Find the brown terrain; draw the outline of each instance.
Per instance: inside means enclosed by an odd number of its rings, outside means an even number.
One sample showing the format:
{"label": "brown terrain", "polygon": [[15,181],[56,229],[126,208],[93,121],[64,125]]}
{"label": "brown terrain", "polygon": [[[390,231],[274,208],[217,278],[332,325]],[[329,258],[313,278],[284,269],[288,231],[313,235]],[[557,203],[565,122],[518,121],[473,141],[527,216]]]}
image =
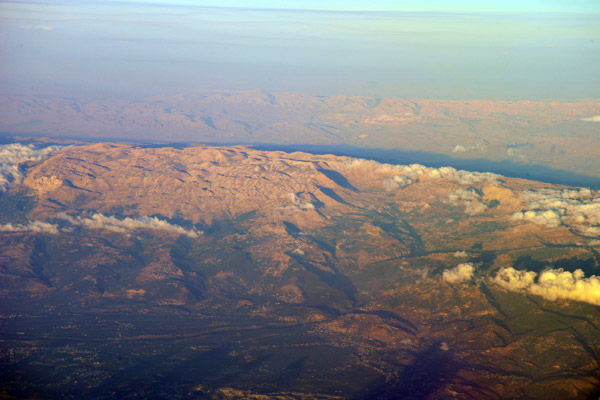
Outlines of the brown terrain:
{"label": "brown terrain", "polygon": [[[62,148],[42,160],[22,162],[23,178],[0,196],[0,279],[1,316],[0,367],[6,372],[0,382],[0,397],[125,398],[329,399],[368,398],[576,399],[595,398],[600,394],[600,203],[598,192],[448,168],[390,165],[344,157],[258,150],[241,146],[160,147],[105,143]],[[400,124],[410,132],[421,119],[435,120],[442,103],[456,115],[471,115],[468,103],[396,102],[375,104],[366,99],[335,99],[334,109],[361,119],[356,125]],[[587,113],[599,113],[597,106],[528,104],[531,119],[537,106],[556,111],[534,125],[576,124]],[[487,103],[496,124],[521,107],[504,103]],[[290,94],[264,99],[265,103],[297,100]],[[391,110],[382,121],[382,109]],[[211,122],[220,129],[221,119]]]}
{"label": "brown terrain", "polygon": [[444,155],[459,159],[482,159],[544,166],[600,178],[600,103],[596,102],[472,101],[460,101],[336,96],[322,97],[305,94],[251,92],[210,92],[194,95],[159,96],[131,101],[103,99],[95,100],[7,96],[0,96],[0,132],[58,137],[145,140],[167,142],[306,144],[346,145],[361,148],[398,149]]}

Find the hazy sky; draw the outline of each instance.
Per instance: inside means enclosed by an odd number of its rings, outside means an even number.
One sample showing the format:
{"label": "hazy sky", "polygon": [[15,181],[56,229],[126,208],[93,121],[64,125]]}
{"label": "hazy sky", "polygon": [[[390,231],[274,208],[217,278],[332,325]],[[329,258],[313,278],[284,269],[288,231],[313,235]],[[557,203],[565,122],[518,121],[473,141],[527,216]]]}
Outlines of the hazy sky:
{"label": "hazy sky", "polygon": [[314,0],[272,1],[194,1],[178,0],[167,3],[159,0],[107,1],[82,0],[78,1],[0,1],[0,94],[28,94],[73,97],[140,97],[158,94],[187,93],[208,89],[255,89],[271,91],[296,91],[323,95],[338,94],[428,98],[545,99],[569,100],[600,97],[600,2],[595,0],[555,1],[318,1]]}
{"label": "hazy sky", "polygon": [[[167,2],[163,0],[128,0],[129,4],[155,4],[162,5],[166,4],[177,5],[212,6],[246,8],[330,10],[361,11],[432,11],[455,12],[576,12],[598,12],[598,0],[577,0],[573,1],[557,0],[468,0],[457,1],[445,0],[417,0],[409,1],[387,0],[373,0],[369,1],[359,0],[269,0],[256,1],[234,0],[174,0]],[[121,0],[112,0],[113,3],[118,2],[125,3]]]}

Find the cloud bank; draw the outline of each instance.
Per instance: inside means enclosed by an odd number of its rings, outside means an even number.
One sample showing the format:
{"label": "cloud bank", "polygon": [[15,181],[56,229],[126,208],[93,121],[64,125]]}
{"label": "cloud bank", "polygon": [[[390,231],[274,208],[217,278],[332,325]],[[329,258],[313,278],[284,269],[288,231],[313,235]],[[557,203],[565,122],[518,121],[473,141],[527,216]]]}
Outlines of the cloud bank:
{"label": "cloud bank", "polygon": [[182,235],[186,235],[195,238],[203,233],[194,229],[188,230],[182,227],[154,217],[143,216],[138,218],[132,218],[128,217],[121,219],[111,216],[106,216],[102,214],[95,214],[90,217],[73,217],[62,213],[57,216],[75,226],[81,226],[90,229],[101,229],[121,233],[128,233],[140,229],[146,229],[167,231]]}
{"label": "cloud bank", "polygon": [[0,232],[31,232],[40,233],[59,234],[60,228],[56,225],[41,221],[32,221],[27,224],[16,224],[8,223],[0,226]]}
{"label": "cloud bank", "polygon": [[203,233],[193,229],[189,230],[182,227],[154,217],[143,216],[139,218],[128,218],[121,219],[111,216],[106,216],[102,214],[96,214],[90,217],[74,217],[61,213],[57,217],[67,222],[70,226],[64,227],[59,227],[59,225],[41,221],[32,221],[25,225],[8,223],[0,226],[0,232],[30,232],[54,234],[72,232],[72,227],[83,227],[89,229],[99,229],[126,234],[128,234],[140,229],[145,229],[165,231],[181,235],[186,235],[193,238],[199,237]]}
{"label": "cloud bank", "polygon": [[580,189],[567,189],[563,190],[549,189],[531,190],[523,193],[520,198],[527,204],[525,209],[512,215],[510,219],[514,221],[526,221],[550,227],[556,227],[560,225],[564,225],[586,236],[600,236],[600,197],[598,191],[592,191],[586,188]]}
{"label": "cloud bank", "polygon": [[17,143],[5,145],[0,145],[0,192],[6,191],[11,187],[22,182],[24,178],[24,174],[19,165],[27,161],[38,161],[47,158],[54,152],[68,146],[48,146],[37,150],[33,145],[25,145]]}
{"label": "cloud bank", "polygon": [[409,165],[400,165],[396,166],[390,165],[382,165],[379,170],[382,172],[387,171],[400,173],[391,179],[392,186],[403,187],[420,181],[440,179],[444,178],[449,179],[461,185],[469,185],[481,182],[494,180],[499,177],[497,174],[490,173],[472,172],[461,170],[457,170],[451,167],[446,167],[434,168],[428,167],[418,164],[413,164]]}
{"label": "cloud bank", "polygon": [[387,190],[393,190],[423,181],[441,179],[448,179],[462,185],[473,185],[471,184],[487,181],[494,181],[501,176],[496,174],[487,172],[473,172],[460,170],[450,167],[431,168],[420,164],[399,165],[380,163],[373,161],[361,159],[353,159],[344,163],[340,166],[340,170],[359,169],[370,167],[373,168],[376,174],[383,175],[394,175],[390,178],[384,179],[383,183]]}
{"label": "cloud bank", "polygon": [[457,283],[468,281],[472,279],[474,274],[474,265],[471,263],[461,263],[455,267],[444,271],[442,277],[444,281],[452,284]]}
{"label": "cloud bank", "polygon": [[515,292],[527,293],[543,297],[545,300],[554,301],[564,299],[584,302],[596,305],[600,305],[600,277],[596,276],[585,278],[583,271],[579,269],[571,273],[562,269],[548,269],[538,274],[532,271],[520,271],[511,267],[507,267],[500,270],[496,276],[492,278],[492,282],[507,290]]}

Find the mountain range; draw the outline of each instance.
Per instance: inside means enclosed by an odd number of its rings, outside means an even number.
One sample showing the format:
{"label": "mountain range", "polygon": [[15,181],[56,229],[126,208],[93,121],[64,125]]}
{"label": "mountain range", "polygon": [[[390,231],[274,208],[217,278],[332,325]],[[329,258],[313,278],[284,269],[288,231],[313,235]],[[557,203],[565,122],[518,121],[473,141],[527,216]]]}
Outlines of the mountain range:
{"label": "mountain range", "polygon": [[49,97],[0,96],[0,132],[11,134],[111,140],[120,139],[139,141],[193,143],[346,145],[360,148],[383,149],[400,149],[448,156],[460,160],[476,160],[509,161],[527,166],[539,165],[600,178],[600,103],[591,101],[572,102],[494,101],[473,100],[463,101],[337,96],[324,97],[299,93],[248,91],[213,91],[186,95],[164,95],[138,99],[76,99]]}
{"label": "mountain range", "polygon": [[[91,144],[58,145],[13,143],[1,146],[0,263],[1,391],[3,398],[35,398],[359,399],[382,398],[565,399],[596,398],[600,393],[600,196],[599,191],[421,164],[396,165],[340,156],[260,150],[244,146],[165,146],[103,142]],[[265,95],[264,102],[282,101]]]}

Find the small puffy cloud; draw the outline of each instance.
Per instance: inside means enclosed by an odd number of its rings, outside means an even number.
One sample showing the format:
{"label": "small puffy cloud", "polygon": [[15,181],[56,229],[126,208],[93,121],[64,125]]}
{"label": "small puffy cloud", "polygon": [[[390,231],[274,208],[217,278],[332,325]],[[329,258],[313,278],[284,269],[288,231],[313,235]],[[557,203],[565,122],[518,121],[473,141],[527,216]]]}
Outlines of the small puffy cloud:
{"label": "small puffy cloud", "polygon": [[63,219],[75,226],[81,226],[90,229],[102,229],[120,233],[127,233],[139,229],[146,229],[167,231],[196,238],[202,233],[193,229],[189,230],[182,227],[154,217],[143,216],[138,218],[132,218],[128,217],[121,219],[111,216],[106,216],[102,214],[95,214],[89,218],[79,217],[74,217],[64,214],[59,214],[59,218]]}
{"label": "small puffy cloud", "polygon": [[0,145],[0,192],[4,191],[22,182],[24,178],[24,173],[19,165],[27,161],[38,161],[46,158],[56,151],[66,147],[64,146],[50,146],[38,149],[31,145],[25,145],[18,143],[4,145]]}
{"label": "small puffy cloud", "polygon": [[581,118],[582,121],[591,122],[600,122],[600,115],[596,115],[591,117]]}
{"label": "small puffy cloud", "polygon": [[0,231],[5,232],[31,232],[40,233],[59,234],[59,227],[56,225],[41,221],[31,221],[27,224],[16,224],[8,223],[0,226]]}
{"label": "small puffy cloud", "polygon": [[457,204],[461,201],[472,201],[479,200],[480,198],[479,194],[472,189],[466,190],[461,188],[449,194],[448,198],[449,202],[453,204]]}
{"label": "small puffy cloud", "polygon": [[454,253],[454,257],[459,258],[466,258],[468,255],[466,251],[457,251]]}
{"label": "small puffy cloud", "polygon": [[522,154],[521,153],[521,149],[517,148],[508,148],[506,151],[508,157],[511,158],[519,158],[523,160],[526,159],[526,156]]}
{"label": "small puffy cloud", "polygon": [[413,180],[407,176],[396,175],[393,178],[385,180],[384,183],[386,190],[391,191],[392,191],[399,188],[405,187],[413,183]]}
{"label": "small puffy cloud", "polygon": [[523,271],[517,270],[512,267],[508,267],[500,270],[496,276],[491,280],[496,284],[505,289],[512,291],[523,291],[530,287],[534,284],[537,273],[530,271]]}
{"label": "small puffy cloud", "polygon": [[584,302],[596,305],[600,305],[600,277],[597,276],[585,277],[583,271],[579,269],[573,272],[565,271],[562,269],[548,269],[538,274],[532,271],[520,271],[511,267],[507,267],[500,270],[496,276],[492,278],[492,282],[505,289],[510,291],[527,293],[540,296],[549,301],[563,300],[571,300]]}
{"label": "small puffy cloud", "polygon": [[474,215],[479,214],[487,210],[487,206],[481,202],[481,196],[475,191],[471,189],[467,190],[461,188],[449,194],[448,199],[448,203],[456,205],[461,204],[465,206],[465,213],[469,215]]}
{"label": "small puffy cloud", "polygon": [[461,263],[455,267],[444,271],[442,277],[444,281],[452,284],[457,283],[468,281],[472,279],[474,272],[475,266],[471,263]]}
{"label": "small puffy cloud", "polygon": [[484,144],[478,143],[478,144],[467,146],[466,147],[462,145],[456,145],[453,150],[453,152],[457,153],[458,152],[463,152],[476,151],[480,153],[485,153],[487,149],[487,148]]}
{"label": "small puffy cloud", "polygon": [[514,221],[527,221],[532,222],[539,225],[545,225],[551,227],[556,227],[560,225],[561,218],[557,212],[553,210],[542,210],[538,211],[532,211],[518,212],[513,215],[509,218]]}
{"label": "small puffy cloud", "polygon": [[484,204],[480,202],[470,202],[465,205],[465,213],[469,215],[473,215],[480,214],[487,210],[487,206]]}
{"label": "small puffy cloud", "polygon": [[281,207],[278,209],[286,209],[294,211],[314,210],[316,207],[311,201],[310,195],[303,193],[299,195],[292,193],[288,193],[287,196],[289,200],[292,204],[287,206]]}
{"label": "small puffy cloud", "polygon": [[298,255],[304,255],[305,253],[304,251],[299,248],[297,248],[293,250],[292,253]]}
{"label": "small puffy cloud", "polygon": [[54,27],[53,26],[45,25],[25,25],[24,28],[27,29],[42,30],[46,31],[50,31],[54,29]]}

